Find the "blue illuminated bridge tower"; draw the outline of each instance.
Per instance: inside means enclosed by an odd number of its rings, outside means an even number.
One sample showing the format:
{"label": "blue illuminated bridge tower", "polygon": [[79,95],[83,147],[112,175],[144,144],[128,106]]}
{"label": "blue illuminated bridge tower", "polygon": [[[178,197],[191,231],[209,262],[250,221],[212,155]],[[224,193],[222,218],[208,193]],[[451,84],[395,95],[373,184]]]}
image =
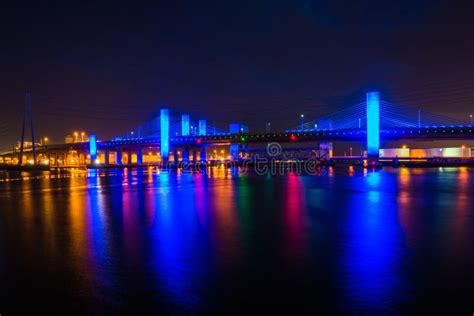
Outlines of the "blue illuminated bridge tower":
{"label": "blue illuminated bridge tower", "polygon": [[368,92],[366,96],[366,119],[367,149],[367,158],[372,162],[377,161],[379,157],[380,137],[380,109],[379,92]]}

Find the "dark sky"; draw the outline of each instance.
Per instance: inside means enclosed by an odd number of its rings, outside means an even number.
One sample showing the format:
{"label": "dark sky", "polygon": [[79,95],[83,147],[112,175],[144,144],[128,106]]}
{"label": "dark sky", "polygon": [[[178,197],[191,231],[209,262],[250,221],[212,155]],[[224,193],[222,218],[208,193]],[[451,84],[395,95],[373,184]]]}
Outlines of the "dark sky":
{"label": "dark sky", "polygon": [[0,7],[0,85],[0,147],[6,148],[19,139],[24,93],[31,90],[38,136],[47,135],[57,142],[74,129],[97,133],[102,139],[118,135],[155,116],[162,105],[168,105],[174,115],[186,112],[218,123],[223,129],[230,120],[248,123],[253,129],[262,128],[267,120],[275,127],[290,127],[298,124],[300,112],[310,119],[361,102],[367,89],[380,89],[384,100],[411,105],[465,119],[474,109],[474,7],[471,2],[412,0],[379,1],[299,0],[207,1],[172,1],[142,4],[137,2],[98,4],[88,1],[37,2],[30,6],[21,1],[9,1],[24,7]]}

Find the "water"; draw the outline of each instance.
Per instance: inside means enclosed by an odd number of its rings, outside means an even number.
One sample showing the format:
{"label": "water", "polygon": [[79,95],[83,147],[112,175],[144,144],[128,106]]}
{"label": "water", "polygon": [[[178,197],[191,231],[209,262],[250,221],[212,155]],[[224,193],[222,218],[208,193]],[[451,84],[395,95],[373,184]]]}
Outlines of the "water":
{"label": "water", "polygon": [[460,168],[426,169],[407,169],[372,171],[341,169],[323,169],[320,176],[263,176],[236,174],[219,167],[208,174],[159,174],[151,170],[90,173],[76,172],[69,175],[47,174],[32,176],[25,174],[3,174],[0,178],[0,313],[7,315],[26,311],[82,313],[128,313],[141,310],[153,314],[242,314],[262,307],[269,311],[286,311],[295,314],[408,314],[438,312],[444,308],[470,315],[474,312],[474,169]]}

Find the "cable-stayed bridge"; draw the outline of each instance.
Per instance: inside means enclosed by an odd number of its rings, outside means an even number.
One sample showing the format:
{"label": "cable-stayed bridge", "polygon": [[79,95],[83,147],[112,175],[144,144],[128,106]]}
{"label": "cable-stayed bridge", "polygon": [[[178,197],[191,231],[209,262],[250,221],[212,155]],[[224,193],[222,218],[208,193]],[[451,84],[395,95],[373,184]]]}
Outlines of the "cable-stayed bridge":
{"label": "cable-stayed bridge", "polygon": [[[243,157],[250,146],[265,148],[272,143],[286,144],[306,143],[317,151],[332,152],[333,142],[344,141],[355,141],[361,143],[366,150],[365,156],[372,160],[378,160],[380,143],[386,141],[407,140],[474,139],[474,127],[472,123],[436,114],[413,107],[391,103],[381,100],[378,92],[369,92],[365,101],[337,112],[324,116],[312,121],[308,121],[281,131],[252,132],[244,124],[236,122],[230,124],[228,130],[219,129],[204,119],[195,120],[188,115],[173,115],[168,108],[161,109],[159,116],[111,140],[100,140],[97,136],[91,135],[89,143],[58,144],[39,149],[51,164],[59,165],[59,161],[67,161],[67,151],[74,151],[78,153],[76,160],[90,166],[117,165],[142,165],[153,162],[159,164],[170,162],[207,161],[215,158],[210,150],[212,146],[221,146],[228,154],[225,159],[237,161]],[[14,153],[9,153],[13,162]]]}
{"label": "cable-stayed bridge", "polygon": [[[460,120],[422,110],[418,108],[396,104],[380,100],[379,102],[380,116],[380,129],[387,131],[392,129],[409,128],[428,128],[449,127],[470,126],[470,122]],[[362,102],[353,106],[308,122],[293,127],[292,130],[298,131],[331,130],[364,129],[367,125],[367,102]]]}

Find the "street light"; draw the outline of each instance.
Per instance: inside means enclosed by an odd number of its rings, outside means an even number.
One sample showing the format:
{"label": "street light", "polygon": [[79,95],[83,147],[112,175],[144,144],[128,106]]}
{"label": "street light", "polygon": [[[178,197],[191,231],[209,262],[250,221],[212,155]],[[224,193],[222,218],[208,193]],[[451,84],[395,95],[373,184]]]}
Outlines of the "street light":
{"label": "street light", "polygon": [[85,142],[84,141],[85,132],[81,132],[81,142]]}
{"label": "street light", "polygon": [[49,141],[48,137],[45,137],[43,138],[44,146],[46,146],[48,141]]}
{"label": "street light", "polygon": [[78,132],[74,132],[74,142],[77,142],[78,134]]}
{"label": "street light", "polygon": [[472,126],[473,122],[473,116],[474,115],[470,114],[470,123]]}
{"label": "street light", "polygon": [[304,130],[304,114],[302,114],[300,115],[301,119],[301,130]]}

